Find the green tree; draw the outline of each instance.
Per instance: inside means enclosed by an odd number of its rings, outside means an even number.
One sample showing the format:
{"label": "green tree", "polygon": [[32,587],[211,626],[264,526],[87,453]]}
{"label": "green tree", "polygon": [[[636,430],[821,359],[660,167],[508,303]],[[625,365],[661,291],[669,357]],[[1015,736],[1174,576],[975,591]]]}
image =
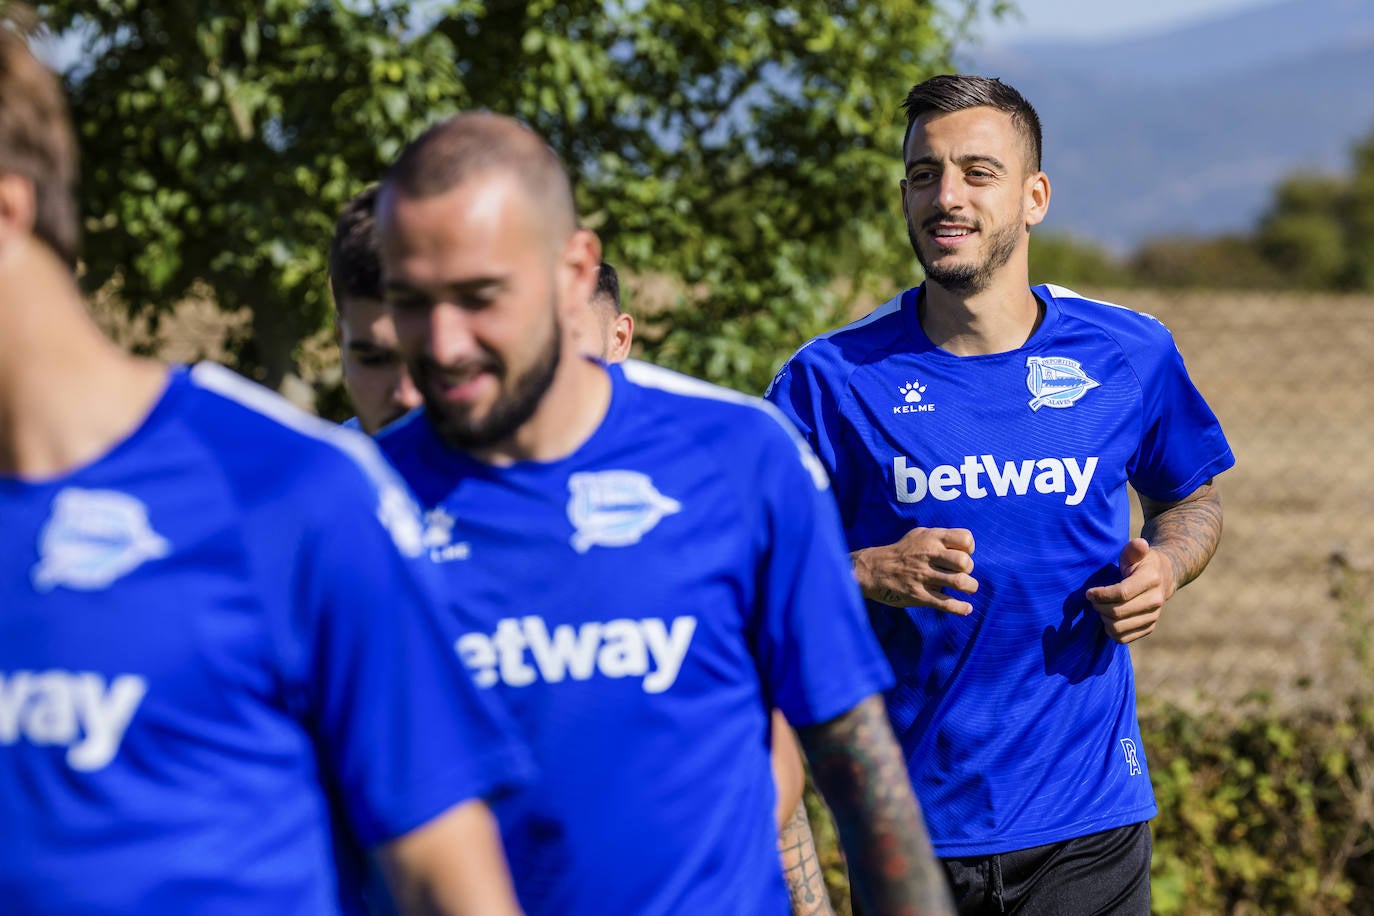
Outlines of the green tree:
{"label": "green tree", "polygon": [[786,350],[837,317],[836,276],[854,274],[853,288],[907,269],[894,189],[900,170],[901,100],[910,84],[949,66],[953,47],[978,20],[1006,12],[1003,0],[797,0],[793,2],[525,0],[451,0],[447,4],[337,0],[47,0],[38,6],[52,30],[80,36],[81,52],[66,76],[81,134],[88,287],[119,281],[127,303],[167,309],[200,281],[224,309],[251,308],[254,335],[240,362],[274,386],[292,369],[300,341],[329,322],[324,253],[334,215],[349,195],[379,174],[401,145],[427,124],[458,108],[481,106],[518,115],[544,134],[573,169],[580,207],[620,267],[676,277],[681,294],[669,321],[652,322],[645,340],[651,358],[728,384],[757,391]]}
{"label": "green tree", "polygon": [[1142,245],[1130,259],[1128,265],[1132,285],[1159,288],[1240,289],[1270,289],[1282,282],[1282,277],[1262,255],[1251,237],[1240,235],[1225,235],[1209,238],[1181,237],[1165,237],[1151,240]]}
{"label": "green tree", "polygon": [[1273,204],[1262,220],[1257,232],[1257,244],[1265,259],[1282,273],[1285,285],[1306,289],[1332,289],[1341,287],[1349,260],[1343,211],[1348,194],[1348,182],[1337,177],[1300,175],[1286,178],[1276,190]]}
{"label": "green tree", "polygon": [[1283,277],[1288,285],[1300,288],[1374,292],[1374,131],[1352,148],[1352,170],[1348,176],[1296,175],[1287,178],[1276,190],[1273,202],[1261,221],[1255,237],[1260,252]]}
{"label": "green tree", "polygon": [[1032,284],[1047,282],[1075,288],[1123,286],[1128,282],[1128,272],[1120,260],[1103,248],[1066,235],[1050,233],[1045,235],[1038,231],[1033,233],[1029,253],[1029,273]]}
{"label": "green tree", "polygon": [[287,0],[185,3],[109,0],[57,0],[38,6],[52,30],[78,36],[82,48],[66,77],[83,156],[81,193],[85,227],[85,285],[96,289],[116,280],[129,307],[167,310],[198,284],[206,285],[224,310],[252,309],[252,335],[240,363],[274,387],[292,370],[297,343],[330,320],[325,251],[336,212],[362,182],[377,175],[399,146],[432,118],[462,102],[452,48],[441,33],[404,34],[411,12],[406,2],[370,6]]}

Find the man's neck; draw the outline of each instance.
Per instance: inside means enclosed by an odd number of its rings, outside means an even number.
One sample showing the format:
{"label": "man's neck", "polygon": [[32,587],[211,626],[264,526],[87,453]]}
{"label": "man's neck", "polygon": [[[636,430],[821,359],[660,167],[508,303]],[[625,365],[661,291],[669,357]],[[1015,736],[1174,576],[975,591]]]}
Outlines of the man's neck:
{"label": "man's neck", "polygon": [[0,265],[0,393],[0,474],[35,480],[60,476],[91,462],[129,435],[147,415],[165,385],[166,368],[150,360],[132,358],[109,340],[96,328],[70,275],[55,259],[41,257]]}
{"label": "man's neck", "polygon": [[925,284],[919,308],[921,327],[933,344],[957,356],[984,355],[1011,351],[1022,347],[1038,327],[1043,318],[1043,306],[1031,291],[1023,275],[996,279],[984,289],[972,294],[952,292],[930,281]]}
{"label": "man's neck", "polygon": [[600,426],[609,408],[611,393],[610,377],[604,367],[580,354],[572,341],[565,340],[561,359],[553,380],[532,417],[509,439],[490,448],[471,451],[472,456],[488,464],[504,466],[520,461],[554,461],[569,456],[584,444]]}

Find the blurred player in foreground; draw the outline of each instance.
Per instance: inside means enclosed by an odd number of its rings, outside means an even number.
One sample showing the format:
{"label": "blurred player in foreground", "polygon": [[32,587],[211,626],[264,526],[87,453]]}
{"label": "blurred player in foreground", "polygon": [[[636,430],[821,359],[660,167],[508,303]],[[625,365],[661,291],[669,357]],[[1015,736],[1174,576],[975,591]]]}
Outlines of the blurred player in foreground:
{"label": "blurred player in foreground", "polygon": [[426,406],[385,430],[379,442],[429,510],[425,542],[446,573],[452,599],[486,621],[486,631],[466,634],[455,647],[479,685],[502,692],[543,765],[539,783],[496,806],[520,901],[530,914],[787,913],[789,900],[779,869],[769,746],[769,710],[776,706],[798,727],[817,781],[836,816],[859,895],[874,913],[948,912],[947,895],[878,693],[891,681],[863,612],[823,473],[781,417],[763,402],[635,361],[611,366],[581,357],[572,325],[594,291],[601,259],[598,237],[577,225],[567,173],[541,138],[507,117],[471,112],[438,124],[409,146],[384,179],[377,210],[385,289],[400,343]]}
{"label": "blurred player in foreground", "polygon": [[358,848],[378,845],[408,910],[480,915],[518,912],[493,819],[483,799],[528,771],[527,753],[450,658],[451,626],[438,610],[412,501],[368,440],[300,413],[276,396],[213,364],[180,369],[129,356],[100,334],[86,310],[73,276],[78,240],[75,143],[59,83],[30,53],[16,30],[0,22],[0,519],[0,902],[6,913],[339,913],[353,908]]}

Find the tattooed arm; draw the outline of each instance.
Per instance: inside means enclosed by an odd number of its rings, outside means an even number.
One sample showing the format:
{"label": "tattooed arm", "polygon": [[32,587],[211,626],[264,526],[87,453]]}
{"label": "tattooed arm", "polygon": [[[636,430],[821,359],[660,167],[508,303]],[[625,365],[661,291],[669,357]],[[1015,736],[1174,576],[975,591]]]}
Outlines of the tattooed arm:
{"label": "tattooed arm", "polygon": [[798,730],[811,767],[813,778],[832,811],[850,869],[853,888],[866,913],[894,916],[954,913],[943,869],[935,858],[901,753],[894,737],[880,696],[874,695],[832,721]]}
{"label": "tattooed arm", "polygon": [[1140,500],[1144,521],[1140,537],[1129,541],[1119,558],[1123,579],[1115,585],[1089,589],[1086,596],[1097,610],[1109,635],[1118,642],[1127,643],[1151,633],[1159,619],[1164,605],[1177,589],[1190,582],[1202,572],[1217,549],[1222,529],[1222,512],[1219,494],[1214,483],[1210,480],[1182,499],[1174,502],[1160,502],[1141,495]]}
{"label": "tattooed arm", "polygon": [[790,897],[793,916],[833,916],[833,910],[830,903],[804,801],[799,799],[792,815],[781,828],[779,846],[784,875]]}

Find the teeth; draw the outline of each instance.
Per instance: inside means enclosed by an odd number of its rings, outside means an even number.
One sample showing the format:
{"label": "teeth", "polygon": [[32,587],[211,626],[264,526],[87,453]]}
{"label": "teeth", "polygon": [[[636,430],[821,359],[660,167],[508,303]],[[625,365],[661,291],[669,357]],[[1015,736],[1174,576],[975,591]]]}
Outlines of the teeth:
{"label": "teeth", "polygon": [[936,237],[958,237],[969,234],[969,229],[937,229],[934,233]]}

